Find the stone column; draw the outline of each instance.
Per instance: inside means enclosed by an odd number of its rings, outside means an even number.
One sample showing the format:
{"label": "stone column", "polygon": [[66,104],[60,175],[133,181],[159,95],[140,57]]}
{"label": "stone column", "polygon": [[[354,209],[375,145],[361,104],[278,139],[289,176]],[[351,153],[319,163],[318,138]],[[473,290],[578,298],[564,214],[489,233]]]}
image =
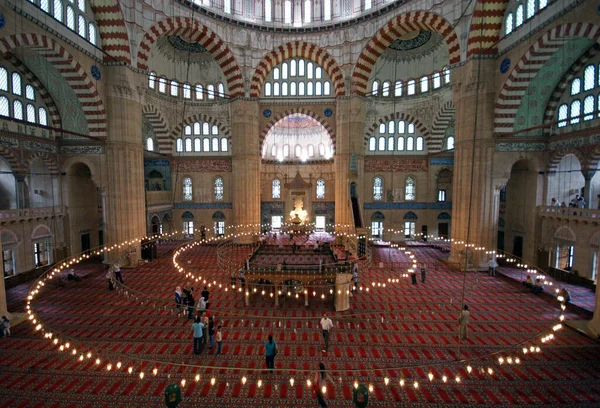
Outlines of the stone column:
{"label": "stone column", "polygon": [[[0,316],[5,315],[7,315],[10,320],[10,316],[7,314],[8,312],[6,300],[6,295],[4,278],[4,274],[2,274],[0,281]],[[3,254],[2,243],[1,234],[0,236],[0,261],[4,262],[3,261],[2,254]]]}
{"label": "stone column", "polygon": [[585,182],[584,192],[585,208],[589,209],[593,208],[592,204],[593,200],[592,184],[592,180],[596,172],[595,170],[583,170],[582,172],[584,176]]}
{"label": "stone column", "polygon": [[18,173],[13,174],[15,178],[16,200],[16,208],[20,209],[24,209],[29,207],[29,197],[26,184],[25,183],[26,178],[26,174]]}
{"label": "stone column", "polygon": [[[354,233],[340,225],[354,225],[350,199],[350,179],[356,179],[357,183],[364,178],[358,177],[363,173],[364,153],[364,132],[366,112],[364,98],[356,96],[346,99],[338,99],[336,110],[336,146],[334,160],[335,182],[335,214],[336,232]],[[351,173],[351,161],[354,152],[358,173]],[[362,191],[361,186],[357,185],[357,191]]]}
{"label": "stone column", "polygon": [[[234,225],[245,225],[243,232],[260,233],[260,169],[261,161],[259,141],[259,105],[257,101],[234,100],[231,104],[232,159],[233,183],[232,195],[233,203]],[[257,238],[249,235],[239,237],[239,242],[246,243],[252,242]]]}
{"label": "stone column", "polygon": [[[495,82],[488,80],[496,75],[497,65],[494,60],[471,60],[469,63],[455,70],[452,81],[453,100],[457,101],[456,112],[456,123],[453,191],[452,236],[453,240],[450,261],[465,265],[465,247],[455,243],[461,241],[494,250],[494,246],[498,213],[493,201],[498,198],[495,194],[493,160],[495,149],[493,134],[495,98]],[[484,251],[475,251],[470,248],[470,259],[469,264],[478,268],[485,268],[486,257]]]}
{"label": "stone column", "polygon": [[[106,67],[105,72],[106,82],[105,86],[107,118],[107,141],[105,155],[105,183],[103,190],[105,221],[105,245],[109,246],[144,237],[146,229],[142,129],[142,99],[146,80],[139,74],[135,73],[126,67]],[[118,260],[124,265],[129,264],[136,265],[141,255],[140,243],[125,246],[111,252],[110,261]]]}

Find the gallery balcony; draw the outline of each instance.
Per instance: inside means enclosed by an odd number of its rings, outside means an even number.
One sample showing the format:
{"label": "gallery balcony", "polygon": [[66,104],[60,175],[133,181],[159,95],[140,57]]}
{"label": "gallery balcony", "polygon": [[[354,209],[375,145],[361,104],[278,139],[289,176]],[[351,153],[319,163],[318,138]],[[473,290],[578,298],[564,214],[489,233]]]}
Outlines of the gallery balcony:
{"label": "gallery balcony", "polygon": [[594,209],[566,207],[548,206],[538,206],[537,208],[539,217],[563,220],[571,222],[578,222],[598,225],[600,222],[600,209]]}
{"label": "gallery balcony", "polygon": [[0,225],[13,224],[19,222],[30,221],[44,219],[48,219],[56,217],[61,217],[65,215],[65,208],[62,206],[54,206],[52,207],[44,207],[20,209],[0,210]]}

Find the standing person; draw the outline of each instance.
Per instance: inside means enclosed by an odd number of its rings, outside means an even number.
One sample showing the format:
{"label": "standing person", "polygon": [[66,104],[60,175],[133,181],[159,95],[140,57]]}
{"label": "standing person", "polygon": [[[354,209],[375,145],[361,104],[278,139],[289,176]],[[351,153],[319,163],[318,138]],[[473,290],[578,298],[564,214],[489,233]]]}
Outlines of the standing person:
{"label": "standing person", "polygon": [[495,276],[495,270],[498,265],[494,256],[488,261],[488,266],[489,276]]}
{"label": "standing person", "polygon": [[270,373],[273,373],[275,356],[277,355],[277,347],[276,343],[273,339],[273,335],[269,335],[268,340],[265,344],[265,350],[266,364],[268,369],[271,369]]}
{"label": "standing person", "polygon": [[463,309],[461,312],[459,319],[459,336],[461,340],[467,340],[468,338],[468,325],[470,318],[470,314],[469,309],[467,305],[464,305]]}
{"label": "standing person", "polygon": [[202,298],[203,296],[205,303],[206,301],[206,309],[210,308],[209,307],[209,297],[210,293],[207,287],[208,286],[204,286],[204,288],[202,292],[201,293]]}
{"label": "standing person", "polygon": [[182,290],[180,286],[177,286],[175,290],[175,301],[177,310],[179,313],[182,303],[182,294],[183,294]]}
{"label": "standing person", "polygon": [[421,275],[422,283],[425,283],[426,277],[426,265],[427,264],[423,263],[421,265]]}
{"label": "standing person", "polygon": [[352,278],[353,282],[353,291],[357,291],[358,289],[358,265],[359,264],[355,263],[353,269],[353,274]]}
{"label": "standing person", "polygon": [[112,267],[108,267],[107,272],[105,276],[108,282],[108,288],[109,290],[113,290],[114,288],[114,273]]}
{"label": "standing person", "polygon": [[120,264],[117,260],[113,266],[115,275],[115,280],[121,283],[121,284],[125,284],[124,283],[122,276],[120,266]]}
{"label": "standing person", "polygon": [[5,336],[9,336],[11,335],[10,326],[10,320],[6,317],[8,316],[3,315],[2,318],[2,323],[3,335]]}
{"label": "standing person", "polygon": [[417,285],[417,278],[416,273],[412,268],[410,271],[411,280],[413,285]]}
{"label": "standing person", "polygon": [[210,342],[210,346],[207,348],[211,349],[214,347],[215,337],[215,325],[213,317],[211,316],[209,319],[209,333],[208,331]]}
{"label": "standing person", "polygon": [[204,345],[207,345],[208,343],[208,335],[209,321],[208,314],[206,314],[201,317],[201,320],[204,325],[203,331],[204,331],[203,337],[203,341]]}
{"label": "standing person", "polygon": [[333,323],[331,319],[327,317],[327,313],[323,313],[323,317],[320,321],[320,325],[322,329],[322,332],[324,340],[325,346],[322,352],[326,352],[328,351],[329,343],[329,333],[330,331],[333,327]]}
{"label": "standing person", "polygon": [[222,326],[220,324],[217,328],[217,330],[215,338],[217,342],[217,355],[220,355],[222,351],[222,329],[221,331]]}
{"label": "standing person", "polygon": [[200,297],[200,299],[196,307],[196,310],[201,313],[206,311],[207,305],[204,299],[204,297]]}
{"label": "standing person", "polygon": [[331,385],[335,386],[333,379],[329,373],[327,373],[324,363],[319,363],[319,371],[315,373],[313,381],[318,402],[321,407],[327,407],[327,404],[324,398],[327,390],[327,382],[331,383]]}
{"label": "standing person", "polygon": [[243,291],[245,288],[245,276],[242,269],[241,271],[240,269],[239,276],[239,278],[241,285]]}
{"label": "standing person", "polygon": [[202,341],[204,324],[200,320],[199,318],[196,318],[194,323],[192,324],[193,340],[193,350],[194,354],[202,354]]}
{"label": "standing person", "polygon": [[195,301],[193,296],[191,292],[188,292],[186,299],[187,299],[188,315],[188,319],[193,319],[194,309]]}

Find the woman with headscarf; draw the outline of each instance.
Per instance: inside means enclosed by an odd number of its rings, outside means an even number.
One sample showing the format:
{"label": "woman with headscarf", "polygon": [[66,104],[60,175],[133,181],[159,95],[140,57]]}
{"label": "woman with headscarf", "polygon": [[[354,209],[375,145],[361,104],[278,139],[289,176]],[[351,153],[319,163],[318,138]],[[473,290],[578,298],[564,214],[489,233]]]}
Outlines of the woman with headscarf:
{"label": "woman with headscarf", "polygon": [[181,287],[182,286],[177,286],[175,290],[175,301],[177,310],[179,311],[182,304],[182,297],[183,293]]}

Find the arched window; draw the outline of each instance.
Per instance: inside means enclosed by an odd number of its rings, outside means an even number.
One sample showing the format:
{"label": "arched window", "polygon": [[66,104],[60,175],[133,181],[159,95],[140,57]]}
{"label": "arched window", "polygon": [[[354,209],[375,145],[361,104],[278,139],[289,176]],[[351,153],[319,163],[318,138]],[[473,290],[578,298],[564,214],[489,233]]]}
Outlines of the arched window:
{"label": "arched window", "polygon": [[194,151],[197,152],[201,152],[201,139],[199,137],[194,139]]}
{"label": "arched window", "polygon": [[314,71],[314,64],[311,62],[307,62],[307,73],[306,75],[308,79],[313,79]]}
{"label": "arched window", "polygon": [[154,149],[154,142],[152,138],[150,137],[148,137],[146,141],[146,149],[149,151],[153,151]]}
{"label": "arched window", "polygon": [[424,149],[424,138],[420,136],[416,138],[416,150],[419,151],[423,151]]}
{"label": "arched window", "polygon": [[156,76],[155,72],[150,72],[149,75],[148,80],[148,84],[149,88],[153,89],[155,88]]}
{"label": "arched window", "polygon": [[405,149],[405,138],[401,136],[402,137],[398,137],[398,150],[400,151],[404,151]]}
{"label": "arched window", "polygon": [[325,81],[323,86],[324,88],[324,92],[322,93],[326,96],[329,96],[331,93],[331,83],[329,81]]}
{"label": "arched window", "polygon": [[595,87],[596,77],[595,73],[596,69],[595,65],[590,65],[585,68],[584,73],[584,91],[587,91],[592,89]]}
{"label": "arched window", "polygon": [[214,152],[218,152],[219,150],[219,142],[218,138],[212,138],[212,151]]}
{"label": "arched window", "polygon": [[319,199],[324,199],[325,197],[325,180],[323,179],[318,179],[316,185],[316,198]]}
{"label": "arched window", "polygon": [[85,11],[85,0],[77,0],[78,7],[80,11]]}
{"label": "arched window", "polygon": [[295,157],[300,158],[302,154],[302,147],[300,145],[296,145],[295,148]]}
{"label": "arched window", "polygon": [[283,96],[287,96],[288,94],[288,84],[287,82],[283,82],[281,85],[281,95]]}
{"label": "arched window", "polygon": [[85,18],[81,15],[79,15],[78,18],[78,33],[82,38],[86,38],[86,23]]}
{"label": "arched window", "polygon": [[584,115],[584,121],[592,120],[593,118],[594,105],[595,99],[593,95],[588,95],[588,96],[584,98],[583,107]]}
{"label": "arched window", "polygon": [[0,116],[9,117],[10,115],[9,99],[8,98],[4,96],[0,96]]}
{"label": "arched window", "polygon": [[223,152],[227,152],[228,150],[228,142],[227,138],[221,138],[221,151]]}
{"label": "arched window", "polygon": [[375,151],[376,149],[376,138],[372,136],[372,137],[369,138],[369,151]]}
{"label": "arched window", "polygon": [[523,4],[520,4],[516,9],[515,29],[516,27],[520,27],[523,23],[524,19],[524,8]]}
{"label": "arched window", "polygon": [[394,151],[394,142],[395,138],[392,136],[390,137],[388,137],[388,147],[387,145],[388,151]]}
{"label": "arched window", "polygon": [[405,121],[401,120],[398,123],[398,133],[405,133],[406,125]]}
{"label": "arched window", "polygon": [[23,105],[21,101],[19,100],[14,100],[13,103],[13,117],[18,120],[23,120]]}
{"label": "arched window", "polygon": [[272,21],[272,0],[265,0],[264,3],[264,11],[265,21],[269,22]]}
{"label": "arched window", "polygon": [[186,201],[190,201],[193,199],[192,190],[192,179],[188,177],[187,177],[183,179],[183,200]]}
{"label": "arched window", "polygon": [[276,144],[275,143],[272,147],[271,152],[271,156],[276,157],[277,155],[277,153],[278,149]]}
{"label": "arched window", "polygon": [[528,19],[534,16],[535,12],[535,1],[537,0],[527,0],[526,18]]}
{"label": "arched window", "polygon": [[321,143],[318,145],[319,155],[321,156],[325,156],[325,147],[323,143]]}
{"label": "arched window", "polygon": [[[199,135],[202,134],[201,127],[201,123],[199,122],[195,122],[193,125],[193,132],[195,135]],[[187,126],[186,129],[187,131]]]}
{"label": "arched window", "polygon": [[166,93],[166,86],[167,82],[165,78],[164,77],[160,77],[158,83],[158,89],[160,93]]}
{"label": "arched window", "polygon": [[195,87],[196,99],[198,100],[202,100],[204,95],[203,85],[199,84],[198,83]]}
{"label": "arched window", "polygon": [[413,123],[409,123],[408,126],[408,133],[410,134],[415,133],[415,127]]}
{"label": "arched window", "polygon": [[189,83],[185,83],[183,86],[183,97],[186,99],[191,99],[191,86]]}
{"label": "arched window", "polygon": [[280,94],[280,84],[279,82],[275,82],[273,85],[273,96],[279,96]]}
{"label": "arched window", "polygon": [[377,201],[379,201],[383,199],[383,179],[380,177],[375,177],[373,181],[373,199]]}
{"label": "arched window", "polygon": [[224,12],[230,14],[231,14],[232,11],[231,6],[231,1],[233,0],[224,0],[223,6],[224,8]]}
{"label": "arched window", "polygon": [[331,12],[332,14],[331,5],[332,0],[323,0],[324,9],[323,10],[323,17],[324,21],[328,21],[331,20]]}
{"label": "arched window", "polygon": [[224,198],[224,186],[223,179],[222,177],[218,177],[214,179],[214,197],[215,201],[222,201]]}
{"label": "arched window", "polygon": [[441,76],[439,72],[434,72],[433,77],[433,88],[436,89],[441,87]]}
{"label": "arched window", "polygon": [[392,120],[388,122],[388,133],[392,134],[395,133],[395,122],[396,121]]}
{"label": "arched window", "polygon": [[32,104],[27,104],[26,109],[26,118],[27,122],[31,123],[35,123],[36,121],[36,110],[34,105]]}
{"label": "arched window", "polygon": [[35,101],[35,91],[32,85],[28,84],[25,87],[25,95],[26,99],[33,101]]}
{"label": "arched window", "polygon": [[540,10],[545,8],[547,6],[548,2],[548,0],[539,0],[539,8]]}
{"label": "arched window", "polygon": [[214,85],[210,84],[212,85],[208,85],[207,90],[208,99],[215,99],[215,90]]}
{"label": "arched window", "polygon": [[506,17],[505,24],[505,35],[507,35],[511,33],[513,31],[514,17],[512,12],[509,12]]}
{"label": "arched window", "polygon": [[296,82],[291,82],[290,85],[290,95],[295,96],[296,94],[297,85]]}
{"label": "arched window", "polygon": [[285,157],[289,157],[289,145],[287,144],[283,146],[283,156]]}
{"label": "arched window", "polygon": [[447,150],[451,150],[454,149],[454,136],[448,136],[447,141]]}
{"label": "arched window", "polygon": [[322,77],[322,71],[323,71],[321,67],[319,66],[318,65],[315,69],[315,78],[317,79],[321,79]]}
{"label": "arched window", "polygon": [[368,10],[371,9],[372,5],[372,0],[365,0],[364,5],[364,10]]}
{"label": "arched window", "polygon": [[224,87],[223,83],[219,83],[218,86],[218,96],[221,98],[225,98]]}
{"label": "arched window", "polygon": [[386,132],[386,127],[385,123],[381,123],[379,126],[379,133],[382,134]]}
{"label": "arched window", "polygon": [[390,82],[388,81],[384,81],[382,85],[382,96],[387,97],[389,96],[390,92]]}
{"label": "arched window", "polygon": [[576,124],[580,122],[580,118],[579,117],[581,113],[581,101],[579,100],[575,100],[571,102],[570,113],[570,124]]}
{"label": "arched window", "polygon": [[395,84],[394,96],[398,97],[401,96],[402,96],[402,81],[396,81]]}
{"label": "arched window", "polygon": [[288,79],[288,64],[287,62],[283,62],[281,66],[281,78],[284,79]]}
{"label": "arched window", "polygon": [[177,81],[173,80],[171,81],[170,92],[171,96],[178,96],[178,91],[179,85]]}
{"label": "arched window", "polygon": [[575,78],[572,80],[571,87],[571,96],[579,94],[581,91],[581,79],[579,78]]}
{"label": "arched window", "polygon": [[266,82],[264,88],[264,95],[267,96],[271,96],[272,92],[272,86],[270,82]]}
{"label": "arched window", "polygon": [[414,95],[415,93],[415,80],[409,80],[408,83],[407,90],[407,94],[410,95]]}
{"label": "arched window", "polygon": [[275,199],[280,199],[281,197],[281,183],[279,179],[274,179],[272,182],[272,198]]}
{"label": "arched window", "polygon": [[183,152],[183,142],[182,138],[178,138],[176,142],[176,151],[179,152]]}
{"label": "arched window", "polygon": [[210,139],[208,138],[204,138],[202,142],[203,144],[203,151],[206,152],[210,152]]}
{"label": "arched window", "polygon": [[385,151],[386,147],[386,141],[385,137],[381,136],[383,137],[379,137],[378,144],[378,150],[381,151]]}
{"label": "arched window", "polygon": [[311,23],[312,19],[312,4],[311,0],[305,0],[304,3],[304,22],[307,23]]}
{"label": "arched window", "polygon": [[4,67],[0,67],[0,90],[3,91],[8,91],[8,72]]}
{"label": "arched window", "polygon": [[414,150],[414,138],[412,137],[408,137],[407,140],[406,145],[406,149],[407,151],[411,151]]}
{"label": "arched window", "polygon": [[75,30],[75,14],[73,9],[71,6],[67,6],[66,11],[66,16],[67,16],[66,20],[66,24],[69,29],[74,30]]}
{"label": "arched window", "polygon": [[416,181],[414,177],[410,176],[409,175],[406,179],[405,184],[405,200],[407,201],[411,201],[415,200],[416,196]]}
{"label": "arched window", "polygon": [[319,96],[322,95],[322,83],[320,82],[316,82],[315,85],[315,95]]}
{"label": "arched window", "polygon": [[185,141],[185,151],[187,152],[191,152],[192,150],[192,139],[190,138],[186,138]]}
{"label": "arched window", "polygon": [[448,67],[444,67],[442,71],[443,72],[444,80],[444,84],[446,84],[450,83],[450,70]]}
{"label": "arched window", "polygon": [[421,93],[423,93],[428,92],[429,88],[429,81],[427,76],[425,76],[420,79],[421,90],[420,88]]}
{"label": "arched window", "polygon": [[44,12],[49,13],[50,11],[49,0],[40,0],[40,7]]}
{"label": "arched window", "polygon": [[377,96],[378,95],[379,83],[378,81],[373,81],[372,86],[372,94],[373,96]]}
{"label": "arched window", "polygon": [[314,157],[314,145],[310,144],[309,144],[307,149],[308,151],[308,156],[310,157]]}
{"label": "arched window", "polygon": [[15,72],[13,72],[12,77],[12,93],[16,95],[22,95],[22,88],[21,77],[19,73]]}
{"label": "arched window", "polygon": [[284,23],[288,24],[292,23],[292,9],[291,0],[285,0],[284,7]]}
{"label": "arched window", "polygon": [[47,126],[48,125],[47,116],[47,112],[45,108],[43,107],[39,107],[38,110],[38,120],[39,124],[43,126]]}
{"label": "arched window", "polygon": [[53,15],[56,20],[62,22],[63,20],[63,4],[61,0],[54,0],[53,5]]}
{"label": "arched window", "polygon": [[88,26],[88,40],[92,45],[96,45],[97,43],[96,29],[93,23],[89,23]]}

